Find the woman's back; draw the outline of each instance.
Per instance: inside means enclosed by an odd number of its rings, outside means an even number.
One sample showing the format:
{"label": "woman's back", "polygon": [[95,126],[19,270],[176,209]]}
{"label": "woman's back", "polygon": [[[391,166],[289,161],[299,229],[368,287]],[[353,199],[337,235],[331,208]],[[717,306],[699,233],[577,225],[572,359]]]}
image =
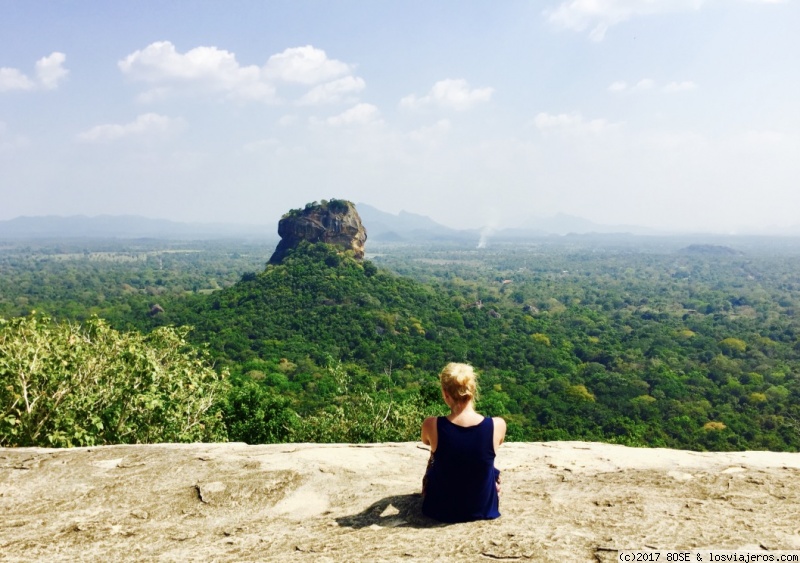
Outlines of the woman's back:
{"label": "woman's back", "polygon": [[459,522],[500,517],[496,482],[499,473],[494,466],[494,421],[487,417],[475,426],[463,427],[450,422],[446,417],[437,417],[436,424],[438,437],[432,465],[427,473],[427,484],[422,509],[424,514],[444,522]]}

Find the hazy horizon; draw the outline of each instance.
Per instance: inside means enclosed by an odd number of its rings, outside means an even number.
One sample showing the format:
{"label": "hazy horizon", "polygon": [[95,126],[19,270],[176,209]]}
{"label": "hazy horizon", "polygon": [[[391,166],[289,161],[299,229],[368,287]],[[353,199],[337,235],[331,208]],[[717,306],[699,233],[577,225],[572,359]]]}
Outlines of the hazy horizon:
{"label": "hazy horizon", "polygon": [[346,198],[397,215],[402,209],[456,229],[509,226],[562,213],[605,225],[632,225],[668,231],[732,233],[786,229],[800,225],[800,129],[799,4],[780,0],[624,0],[463,3],[448,0],[441,2],[168,3],[139,5],[109,2],[3,2],[0,29],[0,220],[43,215],[136,215],[182,222],[272,224],[287,210],[319,199]]}

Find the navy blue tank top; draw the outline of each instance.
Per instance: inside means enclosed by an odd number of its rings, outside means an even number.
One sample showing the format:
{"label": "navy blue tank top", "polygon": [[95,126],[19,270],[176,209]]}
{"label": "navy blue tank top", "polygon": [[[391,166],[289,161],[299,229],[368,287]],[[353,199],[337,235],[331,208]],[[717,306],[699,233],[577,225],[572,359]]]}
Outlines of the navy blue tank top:
{"label": "navy blue tank top", "polygon": [[499,471],[494,467],[493,420],[487,416],[478,426],[462,427],[452,423],[445,417],[437,417],[438,440],[432,463],[427,472],[427,484],[422,509],[425,515],[443,522],[461,522],[484,519],[492,519],[500,516],[496,481]]}

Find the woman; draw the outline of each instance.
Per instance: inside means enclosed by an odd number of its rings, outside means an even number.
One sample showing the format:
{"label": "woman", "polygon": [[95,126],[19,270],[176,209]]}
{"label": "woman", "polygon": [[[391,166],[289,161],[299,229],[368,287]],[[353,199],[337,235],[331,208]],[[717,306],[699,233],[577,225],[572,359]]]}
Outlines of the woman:
{"label": "woman", "polygon": [[494,466],[495,452],[504,440],[507,425],[502,418],[487,418],[477,413],[474,408],[477,390],[476,375],[470,365],[450,362],[440,373],[443,400],[451,410],[447,417],[428,417],[422,425],[422,442],[431,447],[431,456],[423,483],[423,514],[443,522],[461,522],[484,519],[492,519],[500,516],[498,508],[499,472]]}

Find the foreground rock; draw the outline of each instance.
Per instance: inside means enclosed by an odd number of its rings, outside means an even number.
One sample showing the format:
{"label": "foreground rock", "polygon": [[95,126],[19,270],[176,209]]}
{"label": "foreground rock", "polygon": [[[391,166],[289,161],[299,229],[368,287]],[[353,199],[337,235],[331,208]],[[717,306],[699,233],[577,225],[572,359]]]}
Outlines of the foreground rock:
{"label": "foreground rock", "polygon": [[0,450],[0,559],[7,561],[437,561],[465,560],[616,561],[618,550],[635,548],[800,549],[800,455],[783,453],[700,453],[576,442],[504,444],[496,464],[504,471],[500,520],[443,526],[420,515],[417,492],[428,452],[419,444],[333,445],[288,444],[256,446],[221,444],[118,446],[64,450],[28,448]]}
{"label": "foreground rock", "polygon": [[280,263],[289,251],[304,241],[311,243],[327,243],[353,252],[356,259],[363,259],[367,233],[356,210],[355,205],[348,201],[334,199],[307,205],[304,210],[297,209],[289,211],[279,220],[278,233],[281,239],[269,261],[272,265]]}

